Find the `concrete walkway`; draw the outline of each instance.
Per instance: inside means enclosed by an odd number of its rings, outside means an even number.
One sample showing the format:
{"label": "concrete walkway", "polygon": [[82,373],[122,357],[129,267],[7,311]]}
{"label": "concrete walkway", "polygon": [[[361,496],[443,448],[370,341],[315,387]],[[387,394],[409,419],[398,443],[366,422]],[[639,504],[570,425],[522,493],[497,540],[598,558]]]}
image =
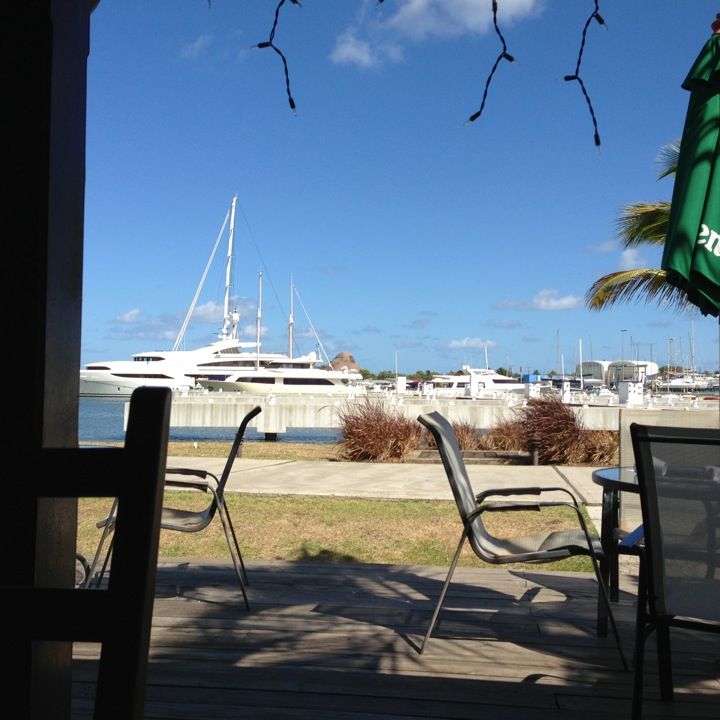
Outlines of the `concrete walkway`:
{"label": "concrete walkway", "polygon": [[[261,494],[284,495],[308,495],[364,498],[453,500],[442,464],[382,463],[361,463],[322,461],[292,461],[258,460],[237,458],[227,486],[228,491]],[[479,494],[485,487],[502,488],[526,486],[561,487],[569,490],[586,505],[595,525],[599,527],[602,489],[591,481],[593,468],[568,466],[468,465],[467,469],[475,492]],[[219,476],[225,463],[223,458],[168,457],[168,467],[186,467],[203,469]]]}

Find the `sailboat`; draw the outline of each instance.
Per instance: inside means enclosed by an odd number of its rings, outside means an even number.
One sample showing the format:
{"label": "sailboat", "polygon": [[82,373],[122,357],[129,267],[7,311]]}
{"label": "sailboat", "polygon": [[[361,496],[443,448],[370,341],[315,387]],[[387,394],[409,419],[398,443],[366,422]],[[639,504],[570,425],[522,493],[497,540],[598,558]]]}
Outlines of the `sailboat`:
{"label": "sailboat", "polygon": [[[239,314],[236,309],[231,309],[231,284],[237,196],[234,196],[174,345],[170,351],[141,352],[133,355],[131,360],[122,360],[90,363],[80,370],[80,397],[129,397],[136,388],[142,386],[160,386],[179,391],[190,390],[197,387],[199,379],[221,381],[242,370],[251,369],[257,370],[267,365],[285,363],[314,365],[316,358],[313,353],[294,359],[283,353],[261,352],[259,333],[255,341],[240,341],[238,337]],[[226,259],[224,308],[223,326],[216,341],[193,350],[180,350],[188,326],[228,222],[229,226],[228,247]]]}

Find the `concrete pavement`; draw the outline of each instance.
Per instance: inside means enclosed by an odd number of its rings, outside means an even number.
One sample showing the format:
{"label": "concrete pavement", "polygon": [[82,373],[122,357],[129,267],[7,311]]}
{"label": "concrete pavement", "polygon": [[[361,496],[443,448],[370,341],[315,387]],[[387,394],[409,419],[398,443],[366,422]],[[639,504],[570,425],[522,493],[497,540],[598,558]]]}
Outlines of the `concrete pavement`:
{"label": "concrete pavement", "polygon": [[[227,486],[228,491],[256,494],[295,495],[397,499],[424,499],[453,500],[442,464],[388,463],[362,463],[323,461],[292,461],[260,460],[237,458]],[[569,490],[586,505],[595,525],[599,527],[602,489],[591,480],[593,467],[559,466],[485,465],[468,464],[467,468],[474,491],[479,494],[484,488],[504,488],[524,486],[561,487]],[[225,463],[223,458],[168,457],[168,467],[187,467],[203,469],[219,476]]]}

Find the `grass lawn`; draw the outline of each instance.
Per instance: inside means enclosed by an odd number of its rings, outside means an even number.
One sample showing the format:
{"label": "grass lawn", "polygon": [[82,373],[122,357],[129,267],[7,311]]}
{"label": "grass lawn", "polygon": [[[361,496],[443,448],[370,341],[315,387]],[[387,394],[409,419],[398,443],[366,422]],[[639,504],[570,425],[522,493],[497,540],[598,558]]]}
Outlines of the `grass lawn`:
{"label": "grass lawn", "polygon": [[[245,560],[298,560],[311,561],[435,565],[448,566],[459,540],[461,525],[454,502],[445,501],[352,499],[292,496],[263,496],[232,493],[226,496]],[[230,559],[220,521],[217,515],[208,529],[199,533],[161,532],[160,557],[193,557]],[[576,526],[572,513],[565,508],[554,508],[541,512],[492,514],[486,524],[498,535],[515,535]],[[91,559],[101,534],[95,523],[109,511],[110,502],[104,499],[81,499],[79,509],[78,550]],[[207,496],[195,492],[166,492],[165,505],[180,508],[201,508],[208,502]],[[589,558],[578,557],[547,565],[547,569],[570,571],[592,571]],[[470,549],[466,548],[459,564],[482,566]]]}
{"label": "grass lawn", "polygon": [[[290,460],[316,460],[321,461],[342,459],[339,445],[330,443],[294,443],[279,441],[271,442],[260,440],[244,441],[242,448],[242,457],[251,459]],[[194,442],[184,441],[170,441],[168,445],[168,455],[175,457],[218,457],[227,458],[233,442],[203,441]],[[89,445],[118,446],[123,443],[85,443]]]}

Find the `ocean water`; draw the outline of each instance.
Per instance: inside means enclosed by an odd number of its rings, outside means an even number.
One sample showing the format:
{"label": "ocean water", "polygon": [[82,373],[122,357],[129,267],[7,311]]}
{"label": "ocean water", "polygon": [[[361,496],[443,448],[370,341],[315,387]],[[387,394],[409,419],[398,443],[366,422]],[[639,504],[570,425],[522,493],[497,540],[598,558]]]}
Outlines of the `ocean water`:
{"label": "ocean water", "polygon": [[[79,442],[84,443],[93,442],[124,441],[124,408],[126,400],[119,398],[80,398],[79,421]],[[237,427],[170,427],[170,440],[185,441],[226,441],[234,438]],[[291,428],[287,433],[278,434],[278,442],[313,443],[334,443],[341,437],[338,430],[319,428]],[[245,436],[247,440],[264,440],[264,435],[249,427]]]}

